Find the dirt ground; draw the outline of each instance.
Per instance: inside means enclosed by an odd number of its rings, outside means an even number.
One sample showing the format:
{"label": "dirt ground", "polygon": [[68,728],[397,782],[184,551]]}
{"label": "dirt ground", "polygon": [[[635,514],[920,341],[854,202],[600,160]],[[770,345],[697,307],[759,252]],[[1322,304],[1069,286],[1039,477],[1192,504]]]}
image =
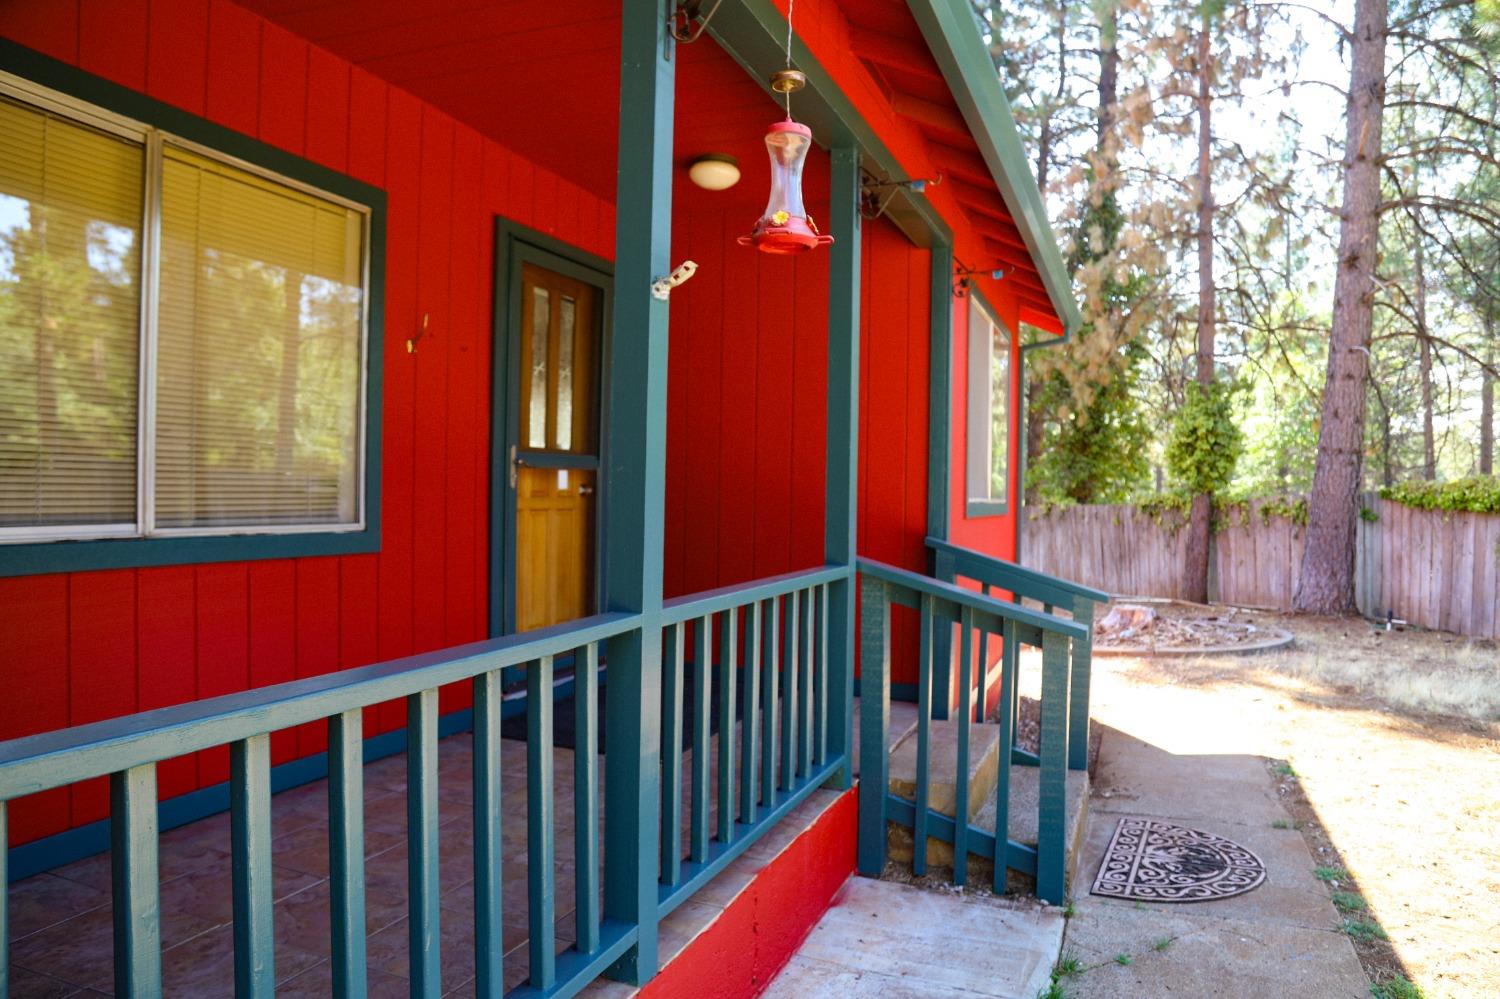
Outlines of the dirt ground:
{"label": "dirt ground", "polygon": [[[1369,912],[1390,936],[1389,946],[1373,940],[1355,947],[1375,982],[1403,973],[1430,999],[1500,997],[1500,648],[1432,632],[1386,632],[1360,620],[1301,618],[1262,612],[1255,619],[1293,631],[1296,639],[1291,648],[1259,655],[1094,659],[1093,718],[1174,753],[1260,755],[1320,866],[1347,869],[1349,878],[1330,888],[1362,894]],[[1024,670],[1023,687],[1035,687],[1039,663]]]}

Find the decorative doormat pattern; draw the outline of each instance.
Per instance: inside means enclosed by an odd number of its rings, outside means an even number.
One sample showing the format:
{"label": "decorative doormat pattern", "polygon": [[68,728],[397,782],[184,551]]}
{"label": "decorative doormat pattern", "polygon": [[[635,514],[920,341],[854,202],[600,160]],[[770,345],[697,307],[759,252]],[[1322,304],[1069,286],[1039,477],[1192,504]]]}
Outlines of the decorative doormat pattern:
{"label": "decorative doormat pattern", "polygon": [[1265,865],[1253,852],[1221,836],[1161,821],[1128,817],[1120,819],[1102,862],[1091,893],[1107,897],[1160,902],[1191,902],[1215,900],[1245,893],[1260,885],[1265,879]]}

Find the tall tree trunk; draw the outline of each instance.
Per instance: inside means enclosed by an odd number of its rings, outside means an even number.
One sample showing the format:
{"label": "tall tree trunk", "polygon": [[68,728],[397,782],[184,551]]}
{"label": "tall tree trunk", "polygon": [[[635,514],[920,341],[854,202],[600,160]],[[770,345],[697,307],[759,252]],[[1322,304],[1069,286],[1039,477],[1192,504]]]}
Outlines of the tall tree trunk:
{"label": "tall tree trunk", "polygon": [[1494,317],[1494,304],[1492,299],[1486,304],[1484,322],[1485,339],[1487,346],[1485,360],[1487,368],[1482,372],[1479,459],[1479,474],[1488,476],[1493,474],[1494,432],[1494,397],[1495,380],[1491,371],[1496,361]]}
{"label": "tall tree trunk", "polygon": [[[1067,6],[1059,5],[1056,36],[1058,67],[1058,85],[1055,105],[1049,108],[1043,120],[1039,138],[1036,171],[1038,187],[1044,194],[1048,183],[1053,144],[1053,116],[1066,97],[1067,69]],[[1025,387],[1026,399],[1024,413],[1025,423],[1027,467],[1041,454],[1044,446],[1044,433],[1047,414],[1037,405],[1044,383],[1044,378],[1028,374]],[[1034,483],[1023,483],[1024,504],[1034,506],[1039,500],[1039,489]]]}
{"label": "tall tree trunk", "polygon": [[1115,107],[1118,102],[1117,86],[1119,55],[1117,46],[1118,16],[1116,0],[1103,0],[1095,5],[1100,24],[1100,36],[1098,101],[1099,105],[1098,118],[1097,145],[1102,151],[1106,146],[1106,140],[1113,123]]}
{"label": "tall tree trunk", "polygon": [[1426,284],[1424,247],[1420,231],[1418,231],[1414,251],[1415,275],[1415,301],[1417,329],[1419,340],[1419,371],[1421,402],[1423,421],[1423,478],[1428,481],[1435,481],[1436,469],[1432,375],[1432,348],[1428,333],[1426,311]]}
{"label": "tall tree trunk", "polygon": [[1380,180],[1388,0],[1356,0],[1348,97],[1338,269],[1313,488],[1309,500],[1309,520],[1294,606],[1299,611],[1330,614],[1354,610],[1355,539],[1361,471],[1379,228]]}
{"label": "tall tree trunk", "polygon": [[[1199,293],[1196,346],[1196,382],[1207,389],[1214,381],[1216,305],[1213,266],[1214,201],[1212,183],[1212,88],[1210,21],[1206,12],[1201,23],[1197,47],[1198,92],[1197,96],[1198,134],[1197,182],[1199,199],[1197,240]],[[1192,499],[1185,555],[1184,598],[1205,603],[1208,598],[1212,497],[1207,494],[1195,494]]]}

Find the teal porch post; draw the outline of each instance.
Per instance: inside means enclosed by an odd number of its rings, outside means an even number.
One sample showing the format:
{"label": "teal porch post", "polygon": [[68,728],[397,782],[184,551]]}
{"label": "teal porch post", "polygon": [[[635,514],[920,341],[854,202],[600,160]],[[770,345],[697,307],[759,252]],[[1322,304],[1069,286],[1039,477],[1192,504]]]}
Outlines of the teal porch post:
{"label": "teal porch post", "polygon": [[[931,252],[929,298],[930,326],[929,435],[927,532],[930,537],[948,540],[950,527],[953,313],[953,252],[951,242],[934,244]],[[934,626],[932,651],[934,668],[930,696],[934,719],[947,719],[953,706],[953,627],[948,621]],[[940,552],[933,552],[933,577],[950,583],[955,580],[952,557]]]}
{"label": "teal porch post", "polygon": [[830,752],[845,754],[846,764],[833,779],[833,786],[841,790],[852,786],[855,587],[852,572],[857,552],[858,400],[860,321],[860,153],[857,147],[843,146],[831,150],[831,230],[837,241],[830,247],[825,542],[825,561],[830,564],[851,567],[850,577],[830,583],[828,599],[828,709],[827,728]]}
{"label": "teal porch post", "polygon": [[623,0],[613,343],[607,375],[609,410],[605,457],[603,556],[606,600],[609,610],[640,613],[642,627],[608,641],[609,695],[606,704],[606,816],[604,918],[636,926],[636,944],[606,973],[628,983],[643,983],[657,972],[661,630],[668,328],[668,302],[652,296],[652,281],[670,272],[670,224],[675,64],[663,6],[658,0]]}

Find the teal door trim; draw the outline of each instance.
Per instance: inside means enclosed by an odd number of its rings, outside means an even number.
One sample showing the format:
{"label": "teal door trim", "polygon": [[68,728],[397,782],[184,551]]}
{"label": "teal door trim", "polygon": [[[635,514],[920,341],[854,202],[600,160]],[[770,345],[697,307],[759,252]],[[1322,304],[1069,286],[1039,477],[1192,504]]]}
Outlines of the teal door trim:
{"label": "teal door trim", "polygon": [[[609,408],[608,378],[612,339],[613,266],[609,261],[502,217],[496,217],[493,278],[491,430],[489,528],[489,637],[498,637],[515,632],[515,565],[516,493],[509,480],[510,447],[517,442],[519,430],[519,347],[521,270],[524,263],[532,263],[601,289],[600,395],[598,416],[600,423],[600,456],[576,462],[576,467],[604,468]],[[595,584],[596,607],[604,607],[604,529],[608,492],[601,478],[596,506]]]}

